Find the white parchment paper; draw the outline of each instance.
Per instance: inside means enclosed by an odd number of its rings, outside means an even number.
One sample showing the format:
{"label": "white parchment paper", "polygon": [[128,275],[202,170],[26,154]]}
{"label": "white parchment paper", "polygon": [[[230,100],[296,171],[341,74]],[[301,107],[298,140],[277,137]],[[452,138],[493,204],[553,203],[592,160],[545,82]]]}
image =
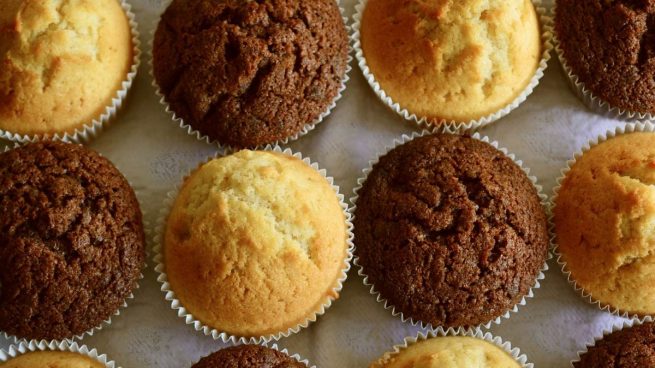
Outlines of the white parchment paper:
{"label": "white parchment paper", "polygon": [[[160,106],[151,86],[145,58],[129,97],[116,122],[89,145],[116,163],[140,193],[150,224],[159,211],[166,192],[172,188],[182,174],[215,151],[214,147],[195,140],[171,121]],[[587,110],[569,89],[555,57],[540,84],[526,102],[508,116],[480,131],[516,154],[539,180],[548,195],[567,159],[588,140],[623,123],[602,117]],[[135,298],[108,327],[81,342],[107,354],[121,367],[185,368],[223,345],[185,325],[164,300],[150,262]],[[369,159],[402,134],[418,130],[416,126],[403,120],[384,106],[370,89],[354,63],[350,81],[342,99],[329,117],[313,131],[290,146],[320,164],[348,196]],[[363,367],[409,335],[416,336],[417,329],[401,322],[376,303],[353,268],[339,300],[318,321],[294,336],[280,340],[279,345],[310,360],[312,364],[326,368]],[[541,287],[520,311],[498,326],[492,326],[491,332],[519,347],[537,367],[566,367],[577,351],[605,328],[622,321],[585,302],[570,288],[553,260]],[[164,0],[131,0],[140,28],[142,45],[147,45],[154,22],[165,6]],[[355,0],[345,0],[341,2],[349,17],[353,12]],[[0,336],[0,348],[5,348],[11,343]]]}

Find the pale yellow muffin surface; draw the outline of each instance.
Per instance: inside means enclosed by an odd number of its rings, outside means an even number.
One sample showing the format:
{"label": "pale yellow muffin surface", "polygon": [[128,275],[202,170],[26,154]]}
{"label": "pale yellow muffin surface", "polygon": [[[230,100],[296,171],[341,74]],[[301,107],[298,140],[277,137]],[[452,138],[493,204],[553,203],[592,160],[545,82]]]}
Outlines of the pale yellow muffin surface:
{"label": "pale yellow muffin surface", "polygon": [[0,129],[23,135],[70,133],[99,117],[122,87],[121,82],[126,79],[132,63],[133,51],[129,21],[118,0],[5,0],[0,3],[0,95]]}
{"label": "pale yellow muffin surface", "polygon": [[444,119],[465,122],[479,119],[499,110],[514,100],[525,89],[538,67],[541,53],[540,26],[534,6],[530,0],[369,0],[364,10],[361,23],[361,41],[363,52],[370,70],[382,88],[392,100],[411,113],[434,120]]}
{"label": "pale yellow muffin surface", "polygon": [[520,364],[511,356],[499,347],[484,340],[466,336],[447,336],[428,339],[409,346],[398,353],[387,353],[381,358],[371,364],[368,368],[521,368]]}
{"label": "pale yellow muffin surface", "polygon": [[555,203],[554,216],[557,243],[563,259],[571,273],[572,278],[594,298],[622,311],[637,314],[655,314],[655,133],[632,133],[615,137],[593,147],[579,158],[564,178]]}
{"label": "pale yellow muffin surface", "polygon": [[194,171],[185,181],[173,205],[167,221],[164,240],[164,262],[171,288],[183,305],[195,318],[216,329],[238,336],[262,336],[287,330],[313,316],[328,299],[338,297],[335,291],[347,252],[347,233],[345,216],[335,191],[321,174],[299,159],[280,153],[244,150],[228,156],[211,160]]}
{"label": "pale yellow muffin surface", "polygon": [[20,355],[10,359],[3,363],[0,363],[0,367],[5,368],[41,368],[45,367],[50,368],[105,368],[104,364],[85,355],[73,352],[57,351],[37,351]]}

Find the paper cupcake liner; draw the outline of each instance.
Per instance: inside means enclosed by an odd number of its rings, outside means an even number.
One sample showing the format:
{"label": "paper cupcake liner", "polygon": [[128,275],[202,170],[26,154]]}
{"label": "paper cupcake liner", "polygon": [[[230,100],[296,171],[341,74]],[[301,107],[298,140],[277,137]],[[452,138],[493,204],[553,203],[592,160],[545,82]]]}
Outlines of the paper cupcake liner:
{"label": "paper cupcake liner", "polygon": [[40,341],[38,342],[30,342],[28,343],[22,342],[16,345],[12,345],[6,349],[0,349],[0,364],[8,361],[18,356],[32,352],[43,351],[57,351],[78,353],[79,354],[84,355],[105,365],[106,368],[121,368],[113,361],[108,359],[107,354],[100,354],[95,348],[90,349],[85,345],[79,345],[74,342],[70,343],[65,341],[59,342],[50,342]]}
{"label": "paper cupcake liner", "polygon": [[[587,89],[583,83],[570,67],[566,59],[558,37],[553,28],[553,42],[555,50],[560,62],[563,71],[566,76],[570,86],[580,100],[591,110],[601,115],[630,122],[634,122],[638,120],[648,120],[655,121],[655,114],[644,112],[638,112],[616,107],[605,101],[593,94],[591,90]],[[556,13],[557,2],[554,0],[552,10],[553,14],[552,19],[555,19]]]}
{"label": "paper cupcake liner", "polygon": [[[149,258],[148,245],[149,235],[148,230],[151,226],[146,219],[146,213],[143,209],[141,197],[141,193],[135,189],[131,182],[128,179],[128,183],[134,192],[142,215],[142,221],[145,239],[145,252],[144,263],[135,285],[131,293],[125,298],[123,302],[113,314],[96,326],[84,332],[65,339],[53,339],[49,340],[41,339],[31,339],[21,338],[17,336],[9,334],[1,330],[0,333],[5,339],[13,341],[14,344],[22,343],[29,344],[39,344],[44,343],[49,345],[62,343],[73,344],[75,340],[81,340],[86,336],[92,336],[97,332],[111,325],[112,318],[120,315],[122,310],[126,309],[128,300],[134,299],[134,292],[140,288],[140,282],[144,277],[143,273],[147,267],[147,259]],[[28,144],[33,142],[23,143],[15,143],[13,147],[6,146],[3,152],[7,152],[15,148]],[[123,176],[122,172],[111,159],[110,161]],[[100,152],[96,152],[101,156],[104,157]],[[68,143],[71,144],[82,144],[80,143]]]}
{"label": "paper cupcake liner", "polygon": [[[377,302],[383,304],[385,310],[390,310],[392,315],[400,318],[402,322],[408,322],[413,326],[419,326],[423,329],[433,330],[444,328],[441,326],[437,326],[406,316],[391,303],[388,299],[384,298],[369,279],[364,268],[359,262],[359,258],[356,254],[352,262],[358,267],[358,274],[363,278],[363,282],[365,286],[369,287],[371,295],[375,296]],[[362,170],[363,176],[357,179],[357,185],[353,190],[354,196],[350,198],[351,205],[350,209],[351,213],[351,220],[355,218],[355,214],[357,207],[357,200],[359,196],[359,192],[363,186],[374,165],[378,163],[379,159],[395,148],[416,139],[433,133],[424,129],[421,133],[414,132],[410,135],[403,134],[399,139],[394,140],[393,144],[385,148],[384,151],[379,152],[375,159],[370,161],[368,167]],[[512,313],[517,313],[520,306],[524,306],[529,298],[534,298],[534,290],[541,288],[539,280],[545,279],[545,273],[549,268],[547,263],[552,254],[548,253],[543,265],[535,279],[535,283],[521,299],[517,304],[503,314],[485,323],[482,323],[476,326],[469,326],[468,329],[490,328],[492,323],[499,324],[505,319],[509,319]],[[523,166],[522,161],[517,159],[514,154],[508,153],[508,149],[500,147],[498,141],[491,141],[488,137],[475,133],[470,137],[486,143],[497,149],[521,168],[533,185],[540,199],[542,206],[546,212],[547,216],[550,216],[548,209],[548,197],[543,193],[542,186],[537,183],[537,178],[530,175],[530,169]],[[456,130],[451,127],[447,127],[444,133],[451,134],[456,134]],[[356,247],[352,250],[355,251]]]}
{"label": "paper cupcake liner", "polygon": [[434,132],[454,132],[459,134],[468,131],[476,130],[494,122],[507,115],[525,101],[539,83],[547,67],[553,45],[551,40],[553,31],[553,20],[548,14],[546,8],[542,6],[542,0],[531,0],[536,10],[541,28],[542,55],[535,73],[528,84],[514,100],[499,110],[476,120],[470,120],[466,122],[453,120],[428,118],[414,114],[393,100],[382,88],[369,67],[361,45],[360,35],[361,22],[364,10],[368,0],[360,0],[355,8],[355,13],[353,17],[352,36],[356,58],[364,77],[379,99],[388,107],[406,120],[415,122],[420,128],[430,130]]}
{"label": "paper cupcake liner", "polygon": [[[329,297],[321,307],[302,322],[286,330],[263,336],[249,337],[233,335],[208,326],[197,319],[185,308],[170,286],[164,264],[163,245],[163,238],[167,219],[184,180],[190,175],[193,170],[189,170],[183,177],[182,181],[178,183],[174,189],[168,192],[165,198],[153,231],[153,245],[155,270],[158,274],[157,280],[161,285],[161,291],[165,294],[165,299],[171,303],[171,308],[176,311],[177,315],[184,320],[187,325],[192,325],[194,329],[216,340],[220,340],[225,343],[231,342],[235,344],[260,344],[292,335],[307,327],[311,322],[315,322],[319,316],[323,315],[336,298]],[[267,145],[263,150],[284,154],[301,160],[315,170],[326,179],[334,191],[340,203],[346,223],[347,235],[347,254],[343,262],[343,267],[337,281],[337,286],[332,289],[334,293],[339,294],[347,277],[347,273],[350,269],[350,262],[353,256],[353,227],[348,207],[344,199],[344,195],[339,193],[339,187],[334,184],[334,179],[326,174],[326,169],[320,169],[317,163],[312,162],[309,157],[303,158],[302,153],[295,153],[288,149],[283,149],[279,146]],[[228,150],[222,154],[219,152],[200,163],[198,167],[214,158],[230,154],[237,151]]]}
{"label": "paper cupcake liner", "polygon": [[131,30],[133,53],[132,65],[125,78],[121,83],[121,88],[116,92],[109,105],[105,107],[104,112],[98,117],[72,131],[29,135],[20,134],[0,129],[0,137],[12,141],[22,143],[36,142],[43,140],[53,140],[77,143],[88,143],[99,134],[114,121],[117,114],[124,102],[136,76],[140,62],[141,53],[138,26],[135,15],[132,11],[132,6],[125,0],[121,0],[120,3],[128,19]]}
{"label": "paper cupcake liner", "polygon": [[621,330],[625,328],[641,325],[647,322],[654,322],[653,318],[648,317],[641,319],[637,320],[637,319],[624,320],[621,325],[612,325],[612,327],[606,328],[604,329],[602,334],[593,338],[590,342],[586,343],[584,349],[577,351],[576,358],[570,361],[570,366],[573,368],[575,363],[580,361],[583,354],[589,351],[588,350],[596,345],[596,344],[607,336],[613,333]]}
{"label": "paper cupcake liner", "polygon": [[433,330],[426,333],[419,332],[416,337],[408,337],[404,339],[404,343],[393,347],[393,351],[385,353],[382,357],[391,357],[398,354],[403,350],[414,344],[433,338],[452,336],[463,336],[470,337],[486,341],[498,347],[509,354],[520,364],[522,368],[534,368],[533,364],[528,362],[526,354],[521,354],[519,347],[513,347],[509,341],[503,341],[502,338],[495,336],[488,332],[484,333],[479,329],[472,330],[461,328],[449,328],[445,330],[441,327],[436,330]]}
{"label": "paper cupcake liner", "polygon": [[[163,106],[164,110],[171,118],[174,123],[187,132],[187,134],[193,136],[199,141],[215,145],[220,149],[238,150],[243,148],[235,147],[221,143],[196,129],[190,124],[185,123],[183,119],[177,115],[166,100],[166,97],[159,87],[154,74],[154,55],[153,51],[154,41],[154,36],[161,18],[161,13],[155,21],[152,30],[149,45],[149,62],[150,68],[151,84],[155,89],[155,93],[159,99],[159,103]],[[285,145],[297,140],[310,132],[330,114],[342,96],[346,88],[346,84],[350,79],[349,74],[352,69],[351,64],[353,59],[351,55],[353,49],[351,40],[349,36],[348,45],[348,50],[346,64],[346,69],[342,78],[337,94],[324,112],[323,112],[313,121],[304,125],[300,131],[288,137],[266,144],[259,145],[255,147],[243,147],[254,150],[261,150],[268,146]],[[347,34],[350,35],[351,28],[346,17],[344,8],[340,6],[341,0],[335,0],[339,7]]]}
{"label": "paper cupcake liner", "polygon": [[618,127],[613,131],[609,131],[588,142],[581,150],[575,153],[573,159],[567,161],[566,166],[560,171],[560,175],[556,180],[556,185],[553,189],[550,206],[552,211],[549,214],[549,224],[551,240],[551,244],[553,244],[553,254],[562,272],[566,277],[568,283],[584,300],[591,304],[596,305],[599,309],[620,317],[637,319],[642,321],[653,316],[633,314],[623,311],[608,304],[596,299],[586,290],[575,281],[558,247],[554,219],[554,212],[560,188],[565,177],[579,158],[593,147],[619,135],[628,134],[636,132],[655,132],[655,123],[647,122],[640,122],[635,124],[629,124],[624,127]]}

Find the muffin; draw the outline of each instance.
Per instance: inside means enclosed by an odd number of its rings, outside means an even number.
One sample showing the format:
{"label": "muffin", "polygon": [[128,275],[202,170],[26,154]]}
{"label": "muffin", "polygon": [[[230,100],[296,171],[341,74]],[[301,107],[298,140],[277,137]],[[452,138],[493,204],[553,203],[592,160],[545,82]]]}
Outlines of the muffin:
{"label": "muffin", "polygon": [[256,345],[240,345],[222,349],[203,358],[192,366],[192,368],[221,368],[225,367],[236,368],[254,368],[265,367],[288,368],[307,368],[307,366],[284,353],[264,346]]}
{"label": "muffin", "polygon": [[559,43],[559,52],[566,70],[580,83],[596,97],[614,107],[633,112],[655,114],[655,2],[651,0],[636,1],[630,0],[556,0],[555,33]]}
{"label": "muffin", "polygon": [[39,367],[58,368],[106,368],[105,364],[79,353],[64,351],[32,351],[10,359],[5,362],[0,362],[0,368],[35,368]]}
{"label": "muffin", "polygon": [[194,130],[214,141],[234,147],[256,147],[294,136],[326,112],[339,92],[346,72],[348,48],[348,35],[335,0],[271,0],[259,1],[221,0],[174,0],[163,14],[155,34],[153,48],[153,69],[155,80],[171,109]]}
{"label": "muffin", "polygon": [[579,157],[565,176],[554,200],[555,207],[553,211],[556,241],[561,263],[565,264],[565,271],[570,272],[570,279],[600,303],[630,314],[655,314],[655,244],[652,240],[655,221],[655,133],[636,132],[618,136],[594,146]]}
{"label": "muffin", "polygon": [[574,368],[632,368],[655,367],[655,325],[652,323],[645,323],[645,324],[623,329],[612,333],[603,337],[603,339],[597,342],[584,353],[580,357],[578,361],[573,362]]}
{"label": "muffin", "polygon": [[368,368],[462,368],[466,367],[487,368],[520,368],[521,366],[510,354],[499,347],[484,340],[468,336],[444,336],[420,341],[405,348],[396,353],[387,353],[381,358],[371,364]]}
{"label": "muffin", "polygon": [[62,1],[4,0],[0,6],[0,61],[0,129],[13,134],[48,137],[73,132],[91,124],[94,119],[99,119],[116,96],[131,67],[133,59],[133,48],[130,24],[118,0],[66,0]]}
{"label": "muffin", "polygon": [[465,136],[436,134],[422,136],[395,148],[380,158],[357,193],[354,228],[357,261],[377,293],[404,316],[438,327],[473,326],[488,322],[506,313],[528,294],[545,262],[549,242],[546,217],[535,187],[521,168],[501,152],[485,142]]}
{"label": "muffin", "polygon": [[474,0],[446,1],[403,0],[368,0],[363,11],[360,30],[361,48],[368,68],[387,96],[411,113],[434,122],[446,121],[467,122],[480,119],[496,112],[514,101],[526,88],[535,74],[541,58],[541,32],[537,14],[531,0],[496,0],[485,2]]}
{"label": "muffin", "polygon": [[244,150],[228,156],[214,159],[202,165],[186,178],[168,215],[163,237],[163,265],[170,287],[181,304],[194,318],[216,330],[238,337],[258,337],[284,333],[315,317],[332,300],[337,298],[348,252],[346,219],[337,195],[324,176],[298,158],[277,152]]}
{"label": "muffin", "polygon": [[135,287],[144,263],[145,244],[141,213],[134,193],[126,180],[111,162],[83,146],[52,142],[29,144],[0,154],[0,218],[0,330],[19,338],[34,339],[57,339],[72,338],[98,326],[116,312]]}

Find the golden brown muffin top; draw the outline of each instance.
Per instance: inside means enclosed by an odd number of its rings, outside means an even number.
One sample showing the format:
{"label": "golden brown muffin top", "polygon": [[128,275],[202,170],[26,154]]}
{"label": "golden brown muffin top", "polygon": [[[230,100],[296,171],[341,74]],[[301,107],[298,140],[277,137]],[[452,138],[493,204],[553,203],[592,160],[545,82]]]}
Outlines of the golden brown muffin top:
{"label": "golden brown muffin top", "polygon": [[7,0],[0,4],[0,66],[0,129],[19,134],[51,134],[59,132],[71,132],[99,117],[121,86],[121,82],[126,79],[132,60],[133,48],[128,20],[119,2],[115,0],[65,0],[61,1]]}
{"label": "golden brown muffin top", "polygon": [[540,29],[535,9],[530,0],[369,0],[364,11],[361,26],[361,41],[364,54],[371,71],[386,93],[401,106],[418,115],[436,119],[463,121],[480,118],[499,110],[517,97],[528,84],[538,66],[541,54]]}
{"label": "golden brown muffin top", "polygon": [[5,368],[40,368],[44,367],[53,368],[104,368],[105,365],[85,355],[73,352],[59,351],[37,351],[20,355],[3,363],[0,362],[0,367]]}
{"label": "golden brown muffin top", "polygon": [[185,181],[173,206],[167,222],[164,245],[165,267],[171,287],[187,310],[205,324],[228,333],[241,336],[260,336],[288,330],[310,317],[330,298],[337,298],[335,288],[343,268],[347,245],[346,224],[342,208],[334,190],[321,174],[297,158],[278,153],[246,150],[228,156],[211,160],[193,172]]}
{"label": "golden brown muffin top", "polygon": [[519,368],[520,364],[504,350],[486,341],[472,337],[464,336],[449,336],[428,339],[409,346],[398,353],[388,353],[378,360],[372,363],[368,368],[456,368],[467,367],[490,368]]}
{"label": "golden brown muffin top", "polygon": [[579,158],[563,180],[555,205],[554,217],[559,250],[571,273],[574,280],[597,300],[626,312],[641,314],[655,314],[655,206],[655,133],[632,133],[619,136],[593,147]]}

